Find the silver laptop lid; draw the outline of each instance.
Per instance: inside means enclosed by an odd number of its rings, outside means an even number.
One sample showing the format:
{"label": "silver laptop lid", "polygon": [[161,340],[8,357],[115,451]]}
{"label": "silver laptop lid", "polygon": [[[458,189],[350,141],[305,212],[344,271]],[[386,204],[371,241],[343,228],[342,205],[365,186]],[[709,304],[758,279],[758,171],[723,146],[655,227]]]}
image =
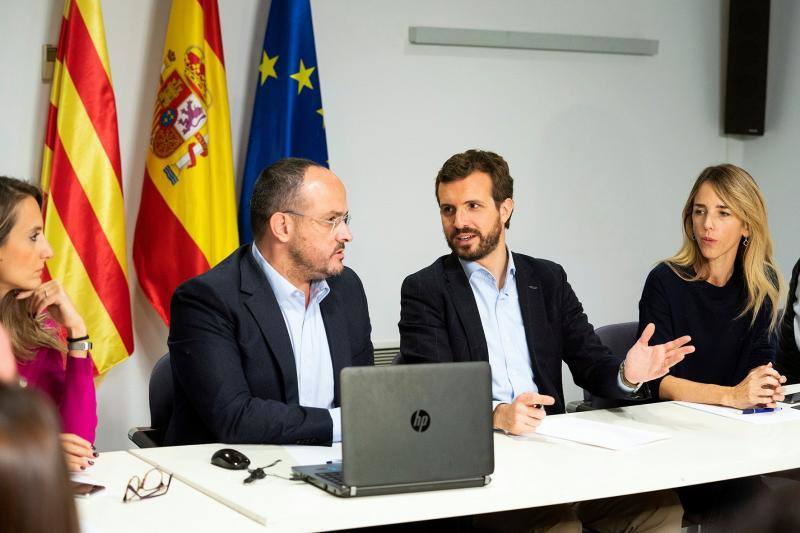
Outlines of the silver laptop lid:
{"label": "silver laptop lid", "polygon": [[343,476],[345,484],[353,486],[423,482],[473,478],[490,475],[494,468],[490,365],[486,362],[470,362],[372,367],[348,367],[341,371],[342,441]]}

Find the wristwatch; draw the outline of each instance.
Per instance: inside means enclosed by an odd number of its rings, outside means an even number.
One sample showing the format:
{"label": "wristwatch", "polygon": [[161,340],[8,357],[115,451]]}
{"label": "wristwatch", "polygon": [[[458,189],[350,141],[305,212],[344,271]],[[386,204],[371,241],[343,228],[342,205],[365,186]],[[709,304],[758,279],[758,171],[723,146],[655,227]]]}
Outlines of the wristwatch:
{"label": "wristwatch", "polygon": [[89,338],[90,336],[86,335],[78,338],[73,338],[67,337],[67,346],[68,350],[73,351],[87,351],[92,349],[93,345]]}
{"label": "wristwatch", "polygon": [[624,385],[628,388],[633,389],[632,393],[636,393],[641,387],[643,383],[637,383],[639,384],[632,383],[626,379],[624,372],[624,360],[620,365],[619,369],[619,373],[620,379],[623,385]]}
{"label": "wristwatch", "polygon": [[67,346],[69,351],[87,351],[92,349],[93,345],[91,341],[87,340],[83,341],[68,342]]}

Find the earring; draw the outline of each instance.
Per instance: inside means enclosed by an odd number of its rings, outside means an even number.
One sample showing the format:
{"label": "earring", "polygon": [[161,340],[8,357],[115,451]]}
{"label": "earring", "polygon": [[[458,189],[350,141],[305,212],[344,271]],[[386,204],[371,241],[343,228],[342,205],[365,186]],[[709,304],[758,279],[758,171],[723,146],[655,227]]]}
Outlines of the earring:
{"label": "earring", "polygon": [[744,239],[742,243],[743,246],[746,247],[749,245],[749,241],[748,237],[744,237]]}
{"label": "earring", "polygon": [[692,240],[695,241],[696,241],[696,237],[694,233],[692,233]]}

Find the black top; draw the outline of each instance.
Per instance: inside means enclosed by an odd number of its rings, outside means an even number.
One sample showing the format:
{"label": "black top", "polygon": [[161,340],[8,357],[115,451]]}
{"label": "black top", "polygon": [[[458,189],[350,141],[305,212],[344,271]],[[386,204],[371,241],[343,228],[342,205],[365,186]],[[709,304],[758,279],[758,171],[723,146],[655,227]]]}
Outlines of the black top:
{"label": "black top", "polygon": [[[684,335],[691,335],[695,351],[671,369],[670,375],[702,383],[730,386],[738,384],[751,369],[775,360],[776,338],[769,333],[770,307],[768,302],[763,305],[751,328],[751,313],[739,316],[747,301],[747,292],[741,267],[737,259],[733,275],[724,287],[718,287],[704,281],[687,281],[681,278],[664,263],[659,264],[648,275],[639,305],[639,335],[648,322],[654,322],[656,329],[650,344],[663,343]],[[651,382],[651,392],[654,397],[659,397],[660,379]],[[690,269],[687,275],[693,275],[694,271]]]}
{"label": "black top", "polygon": [[[596,335],[561,266],[549,261],[513,253],[519,302],[535,383],[540,393],[554,397],[555,404],[545,408],[549,415],[566,412],[562,384],[562,360],[570,367],[576,384],[596,395],[608,398],[632,398],[619,387],[617,380],[619,366],[624,355],[612,355]],[[437,259],[433,264],[405,279],[401,291],[400,345],[402,363],[418,363],[488,361],[488,350],[477,304],[467,277],[455,253]]]}
{"label": "black top", "polygon": [[790,287],[782,321],[779,327],[779,348],[777,354],[777,359],[776,366],[781,373],[786,375],[788,379],[788,383],[795,383],[800,382],[800,346],[796,345],[794,326],[796,316],[794,307],[797,302],[797,287],[800,280],[800,260],[798,260],[793,269],[791,277]]}

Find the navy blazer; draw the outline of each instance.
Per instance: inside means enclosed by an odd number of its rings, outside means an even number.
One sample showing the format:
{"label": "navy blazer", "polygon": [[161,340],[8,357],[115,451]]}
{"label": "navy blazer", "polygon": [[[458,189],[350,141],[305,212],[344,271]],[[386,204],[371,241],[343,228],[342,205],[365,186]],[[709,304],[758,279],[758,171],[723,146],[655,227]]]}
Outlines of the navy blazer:
{"label": "navy blazer", "polygon": [[[547,414],[564,413],[565,409],[562,381],[562,361],[566,362],[572,372],[575,383],[595,395],[611,398],[630,398],[618,385],[619,366],[625,355],[614,356],[602,343],[595,333],[561,266],[553,262],[513,253],[516,270],[516,280],[520,307],[535,383],[540,393],[554,397],[555,404],[546,408]],[[399,325],[401,340],[401,360],[405,363],[488,361],[488,349],[476,301],[467,277],[456,255],[452,254],[439,258],[430,266],[406,278],[401,288],[401,318]]]}
{"label": "navy blazer", "polygon": [[[172,297],[169,346],[175,391],[174,410],[165,438],[165,445],[178,445],[210,442],[296,444],[330,444],[332,440],[332,422],[327,409],[300,406],[294,354],[284,319],[267,278],[254,259],[249,244],[240,248],[211,270],[182,284]],[[370,338],[371,330],[366,297],[360,279],[351,269],[345,268],[341,275],[327,279],[331,291],[320,304],[332,360],[335,404],[340,402],[339,375],[343,367],[373,364],[373,348]]]}

